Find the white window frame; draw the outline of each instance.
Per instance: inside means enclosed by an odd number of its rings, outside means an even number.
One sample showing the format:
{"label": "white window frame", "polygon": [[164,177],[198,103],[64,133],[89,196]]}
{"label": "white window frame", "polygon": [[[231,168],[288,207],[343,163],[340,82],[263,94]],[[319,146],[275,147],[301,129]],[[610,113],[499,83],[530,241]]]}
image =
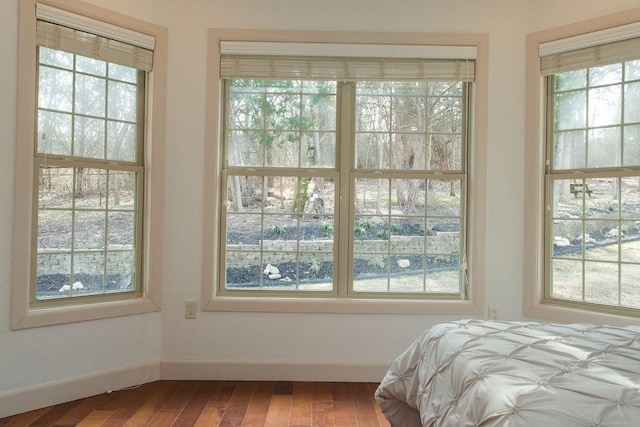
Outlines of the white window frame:
{"label": "white window frame", "polygon": [[626,325],[638,319],[626,309],[599,309],[588,304],[563,304],[548,298],[545,294],[545,282],[547,263],[545,255],[545,220],[546,216],[545,169],[546,120],[548,116],[545,105],[547,98],[545,79],[541,71],[541,55],[575,49],[586,48],[604,43],[629,39],[631,33],[638,37],[637,29],[640,28],[640,7],[608,16],[529,34],[527,41],[526,89],[525,201],[523,291],[523,311],[527,316],[561,322],[580,322],[603,323],[615,325]]}
{"label": "white window frame", "polygon": [[[75,0],[20,0],[19,14],[17,135],[16,144],[16,189],[15,193],[12,301],[12,330],[158,311],[161,305],[163,212],[164,162],[164,134],[167,33],[165,28]],[[144,188],[142,242],[136,243],[142,252],[140,293],[123,293],[121,298],[110,295],[102,300],[100,296],[85,299],[61,299],[45,304],[37,304],[30,300],[33,265],[34,242],[32,220],[37,203],[34,194],[34,168],[37,85],[36,8],[39,4],[45,10],[59,12],[82,22],[98,22],[104,25],[102,29],[114,29],[128,36],[132,34],[144,34],[144,40],[155,39],[153,72],[147,73],[144,127],[145,141],[145,176],[141,181]]]}
{"label": "white window frame", "polygon": [[[207,119],[205,154],[205,177],[204,224],[202,288],[203,310],[220,311],[345,313],[405,313],[458,314],[475,315],[483,313],[484,297],[485,239],[484,235],[485,219],[486,152],[487,58],[488,36],[478,34],[449,34],[443,35],[407,33],[349,33],[285,31],[233,30],[210,29],[208,35],[208,64]],[[421,46],[471,46],[477,50],[476,63],[476,80],[474,85],[473,102],[474,120],[471,126],[472,144],[470,155],[468,191],[472,194],[468,205],[469,243],[468,272],[471,282],[468,299],[459,301],[400,298],[351,298],[347,296],[332,295],[310,298],[306,297],[250,296],[237,297],[219,294],[217,290],[219,277],[219,251],[218,246],[220,213],[218,203],[222,189],[219,184],[221,175],[222,135],[222,111],[220,100],[223,95],[223,83],[220,78],[220,44],[227,41],[272,43],[276,45],[283,43],[317,43],[332,49],[341,44],[386,45],[413,45],[419,51]]]}

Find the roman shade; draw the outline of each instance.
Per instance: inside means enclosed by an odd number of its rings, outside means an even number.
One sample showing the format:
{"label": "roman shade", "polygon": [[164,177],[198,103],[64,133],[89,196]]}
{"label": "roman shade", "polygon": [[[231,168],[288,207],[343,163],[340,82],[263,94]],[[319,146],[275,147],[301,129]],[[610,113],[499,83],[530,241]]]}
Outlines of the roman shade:
{"label": "roman shade", "polygon": [[38,3],[36,10],[37,45],[73,53],[105,61],[136,68],[145,71],[151,71],[153,66],[153,50],[155,43],[154,37],[66,11]]}
{"label": "roman shade", "polygon": [[541,71],[543,75],[550,75],[562,72],[570,71],[636,59],[640,58],[640,23],[633,23],[621,26],[542,43],[539,48],[539,55],[541,59]]}
{"label": "roman shade", "polygon": [[438,80],[473,81],[475,74],[475,59],[477,51],[476,46],[386,45],[326,43],[248,42],[224,41],[220,43],[220,77],[224,79],[247,78],[280,78],[310,80],[335,80],[344,81],[367,80]]}

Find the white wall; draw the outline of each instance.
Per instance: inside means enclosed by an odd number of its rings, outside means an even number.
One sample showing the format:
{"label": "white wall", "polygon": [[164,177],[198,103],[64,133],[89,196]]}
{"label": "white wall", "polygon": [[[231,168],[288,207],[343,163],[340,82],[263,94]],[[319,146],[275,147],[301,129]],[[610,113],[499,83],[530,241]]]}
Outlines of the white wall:
{"label": "white wall", "polygon": [[394,0],[241,0],[89,0],[95,4],[169,27],[167,150],[163,306],[162,313],[10,332],[10,296],[15,138],[17,0],[0,1],[0,50],[2,77],[0,81],[0,310],[0,396],[30,387],[56,383],[153,360],[217,362],[242,361],[264,363],[355,364],[385,366],[426,327],[446,318],[441,316],[281,314],[199,312],[196,321],[183,319],[183,301],[199,298],[201,281],[202,245],[203,148],[205,127],[206,31],[210,27],[358,31],[477,32],[490,34],[487,236],[486,302],[499,305],[501,319],[522,319],[523,176],[524,162],[524,53],[525,33],[639,6],[637,0]]}
{"label": "white wall", "polygon": [[[13,212],[16,134],[16,100],[18,0],[1,0],[0,5],[0,98],[0,417],[11,411],[29,408],[29,399],[36,396],[38,402],[51,403],[59,399],[78,397],[70,387],[59,393],[55,386],[72,381],[76,392],[97,392],[115,389],[157,376],[161,349],[161,313],[156,313],[144,316],[130,316],[112,319],[15,331],[10,331],[12,266]],[[159,20],[154,4],[158,1],[138,1],[122,11],[130,11],[144,19]],[[114,372],[114,375],[101,375],[105,372]],[[132,2],[121,1],[122,6]],[[103,2],[116,5],[115,1]]]}

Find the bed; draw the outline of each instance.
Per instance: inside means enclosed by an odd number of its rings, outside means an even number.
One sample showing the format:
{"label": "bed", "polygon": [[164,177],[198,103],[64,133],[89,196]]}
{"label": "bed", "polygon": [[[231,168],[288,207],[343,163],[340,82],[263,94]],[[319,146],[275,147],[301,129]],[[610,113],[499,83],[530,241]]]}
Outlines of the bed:
{"label": "bed", "polygon": [[394,361],[376,391],[376,400],[393,427],[439,426],[640,426],[640,326],[616,327],[585,324],[544,324],[540,323],[473,320],[464,320],[438,324],[422,333],[419,338]]}

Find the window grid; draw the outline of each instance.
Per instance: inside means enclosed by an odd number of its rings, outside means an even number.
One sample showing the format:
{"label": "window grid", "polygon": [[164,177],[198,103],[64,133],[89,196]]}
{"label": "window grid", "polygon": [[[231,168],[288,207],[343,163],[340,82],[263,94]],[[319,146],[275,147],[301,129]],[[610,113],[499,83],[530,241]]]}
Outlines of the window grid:
{"label": "window grid", "polygon": [[[324,93],[335,99],[334,116],[327,126],[304,126],[304,96],[320,96],[304,89],[311,87],[312,92],[327,83],[288,81],[265,82],[227,80],[225,86],[225,139],[224,166],[222,171],[224,194],[221,228],[225,243],[221,247],[221,260],[225,268],[221,269],[218,292],[222,294],[263,295],[299,295],[303,289],[305,295],[327,296],[331,294],[388,298],[410,295],[439,299],[457,299],[466,295],[465,264],[466,149],[464,141],[467,128],[467,89],[464,83],[435,86],[422,85],[417,95],[413,88],[409,94],[394,94],[393,90],[380,98],[387,101],[388,114],[393,115],[393,109],[407,100],[418,99],[424,114],[415,124],[400,128],[390,121],[385,129],[379,129],[374,133],[387,136],[388,140],[416,135],[424,141],[418,144],[425,158],[431,155],[430,149],[436,138],[449,137],[449,150],[458,153],[449,163],[423,160],[424,164],[407,169],[407,164],[385,165],[376,164],[374,168],[358,168],[355,141],[360,133],[355,128],[358,97],[355,83],[338,83],[337,88]],[[411,255],[425,263],[420,273],[422,277],[431,272],[432,266],[427,269],[427,261],[444,262],[453,265],[455,280],[442,286],[428,285],[424,277],[419,286],[406,289],[397,288],[391,278],[392,256],[405,255],[392,250],[392,243],[397,249],[402,243],[401,236],[395,236],[392,219],[406,220],[418,218],[421,223],[422,231],[420,249]],[[360,180],[386,180],[388,201],[392,196],[392,184],[421,182],[423,197],[422,215],[413,213],[399,214],[388,209],[385,215],[357,214],[339,194],[356,194],[356,183]],[[322,225],[326,231],[324,246],[307,251],[302,245],[307,243],[301,237],[302,225],[310,216],[294,206],[294,211],[284,211],[284,201],[281,210],[269,211],[278,200],[296,199],[295,193],[279,199],[274,182],[278,180],[283,187],[292,188],[281,183],[286,179],[294,182],[299,194],[308,194],[301,188],[316,179],[331,183],[320,192],[332,194],[333,211],[321,211]],[[384,219],[378,237],[386,240],[384,252],[369,249],[362,253],[371,258],[386,256],[384,289],[353,286],[354,271],[355,249],[357,239],[332,239],[349,227],[353,236],[363,218]],[[331,156],[322,155],[324,163],[305,164],[303,134],[311,131],[330,132],[334,134]],[[453,250],[440,251],[429,248],[430,221],[454,223]],[[268,147],[273,147],[277,138],[269,138],[274,129],[295,132],[296,136],[289,139],[293,161],[277,164],[267,156]],[[430,190],[435,184],[446,187],[456,201],[453,213],[425,213],[431,209]],[[437,105],[449,99],[456,116],[444,121],[450,128],[434,128],[435,121],[429,116],[438,114]],[[258,224],[255,235],[259,237],[252,247],[242,244],[234,234],[237,225]],[[296,98],[294,111],[283,110],[286,121],[279,123],[270,116],[278,108],[276,98],[282,95]],[[250,187],[250,180],[257,181],[260,188],[259,205],[252,207],[239,199],[240,190]],[[302,275],[319,272],[328,262],[333,268],[318,280],[306,280]],[[294,267],[282,272],[282,255],[292,258]],[[235,279],[239,270],[250,277],[247,284]],[[387,143],[386,156],[391,159],[397,147]],[[286,248],[278,247],[279,239],[291,241],[294,245]],[[254,142],[235,143],[242,140],[244,134],[253,136]],[[251,109],[244,97],[253,99],[259,107]],[[252,157],[246,147],[252,147],[258,157]],[[445,88],[440,94],[432,88]],[[371,242],[365,242],[363,247],[371,247]],[[348,259],[338,253],[351,254]],[[277,250],[267,249],[274,243]],[[340,169],[346,178],[340,180]],[[377,90],[390,90],[379,85]],[[347,214],[340,214],[341,206]],[[294,225],[280,228],[280,224]],[[339,182],[348,183],[344,188]]]}
{"label": "window grid", "polygon": [[[39,46],[38,53],[38,137],[34,142],[34,207],[34,240],[32,247],[34,260],[31,291],[31,305],[67,304],[79,298],[88,301],[122,299],[124,295],[140,295],[142,253],[138,247],[142,239],[142,217],[141,206],[144,170],[143,165],[143,130],[138,121],[144,116],[144,85],[145,73],[139,70]],[[71,74],[71,82],[66,93],[58,94],[58,99],[49,102],[40,96],[59,88],[48,88],[53,82],[43,77],[50,70]],[[96,94],[78,82],[83,78],[90,78],[102,85],[104,98],[93,111],[80,109],[78,98],[84,94],[95,98]],[[98,123],[97,151],[82,151],[76,141],[87,136],[76,131],[82,120],[92,120],[94,125]],[[60,239],[52,238],[58,226],[68,231],[68,245],[61,248],[48,248],[47,239],[60,244]],[[50,124],[46,124],[46,113],[69,119],[67,127],[52,119]],[[98,71],[81,70],[80,61],[97,67]],[[60,97],[70,97],[70,102],[59,102]],[[67,222],[58,220],[67,213],[69,217]],[[95,204],[95,193],[90,190],[97,190],[99,202]],[[85,181],[89,183],[89,192],[85,194]],[[121,85],[120,94],[114,85]]]}
{"label": "window grid", "polygon": [[[635,243],[640,236],[640,214],[637,210],[640,179],[640,160],[633,150],[638,141],[633,132],[640,122],[639,110],[640,94],[632,92],[638,84],[640,60],[558,74],[547,78],[548,96],[548,123],[554,123],[548,129],[546,190],[548,203],[546,234],[548,259],[546,274],[545,299],[549,302],[564,305],[574,305],[606,312],[622,312],[636,316],[640,307],[639,291],[633,284],[640,269],[640,258]],[[562,97],[583,93],[584,110],[567,108],[567,117],[573,112],[574,123],[568,124],[568,119],[564,116]],[[585,144],[566,157],[564,143],[575,146],[581,140],[562,137],[573,132],[581,136]],[[584,84],[573,87],[563,87],[564,81],[579,80],[581,72],[584,76]],[[599,133],[608,133],[610,137],[598,139]],[[606,98],[607,93],[617,92],[617,96]],[[604,109],[599,96],[607,101]],[[613,77],[618,69],[619,78]]]}
{"label": "window grid", "polygon": [[[415,294],[435,298],[452,299],[465,295],[464,256],[464,237],[465,233],[463,216],[466,200],[466,144],[462,143],[466,129],[467,86],[461,83],[408,83],[386,87],[385,83],[368,82],[357,86],[356,95],[356,111],[363,103],[383,104],[381,115],[387,114],[387,128],[367,129],[368,120],[357,117],[355,128],[357,150],[361,150],[358,136],[384,135],[389,142],[383,151],[386,155],[386,163],[381,156],[377,162],[363,162],[356,152],[351,178],[353,199],[360,208],[356,183],[368,180],[382,182],[389,202],[383,213],[380,205],[364,207],[365,212],[354,214],[352,263],[362,262],[368,257],[367,269],[383,268],[386,277],[373,280],[375,285],[362,286],[359,282],[368,283],[366,271],[361,277],[351,273],[350,292],[385,297],[392,295]],[[380,232],[386,240],[382,261],[379,253],[367,251],[367,241],[359,238],[359,230],[376,219],[383,224]],[[450,193],[454,194],[454,182],[458,194],[457,213],[434,212],[437,204],[431,202],[431,194],[439,195],[435,188],[437,182],[442,186],[450,186]],[[406,212],[391,205],[392,195],[397,186],[406,189],[408,194],[414,194],[415,189],[424,188],[423,212],[408,199],[405,204]],[[447,228],[457,228],[457,242],[443,250],[429,241],[445,234]],[[418,225],[422,228],[422,243],[417,247],[408,240],[401,243],[403,228]],[[414,264],[422,265],[419,283],[403,272]],[[418,150],[407,157],[393,156],[397,152],[404,152],[402,147],[417,145]],[[415,107],[408,121],[403,120],[402,109],[405,113]],[[460,116],[442,119],[439,115],[455,112]],[[439,137],[452,139],[449,143],[438,141]],[[434,155],[442,155],[441,161],[433,161]],[[460,145],[458,151],[455,143],[457,139]],[[444,229],[433,224],[445,225]]]}

